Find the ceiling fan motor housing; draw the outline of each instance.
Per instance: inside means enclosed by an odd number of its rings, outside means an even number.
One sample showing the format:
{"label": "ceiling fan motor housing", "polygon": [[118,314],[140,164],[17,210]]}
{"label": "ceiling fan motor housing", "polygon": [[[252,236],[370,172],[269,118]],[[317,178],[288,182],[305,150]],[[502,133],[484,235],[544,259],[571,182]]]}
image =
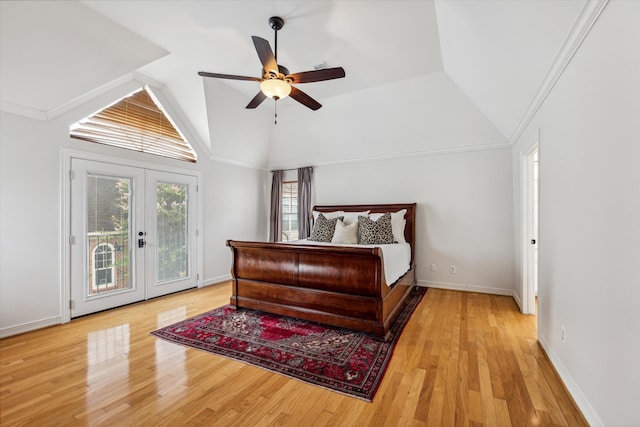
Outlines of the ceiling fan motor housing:
{"label": "ceiling fan motor housing", "polygon": [[288,79],[284,78],[290,74],[288,68],[282,65],[278,64],[279,69],[277,74],[273,72],[271,72],[267,73],[264,69],[264,68],[260,71],[265,79],[272,78],[278,78],[282,80],[287,80],[290,84],[292,80],[290,78]]}
{"label": "ceiling fan motor housing", "polygon": [[274,16],[270,18],[269,19],[269,23],[270,27],[276,31],[282,29],[284,25],[284,20],[280,17]]}

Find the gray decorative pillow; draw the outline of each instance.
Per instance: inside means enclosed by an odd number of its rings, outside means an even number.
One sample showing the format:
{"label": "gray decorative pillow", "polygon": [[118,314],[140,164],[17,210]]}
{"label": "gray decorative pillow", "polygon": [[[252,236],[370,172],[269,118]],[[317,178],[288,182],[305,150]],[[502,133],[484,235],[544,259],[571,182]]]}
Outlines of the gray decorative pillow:
{"label": "gray decorative pillow", "polygon": [[387,244],[398,243],[394,239],[391,221],[391,213],[386,213],[375,221],[365,216],[358,216],[358,244]]}
{"label": "gray decorative pillow", "polygon": [[312,241],[325,242],[331,242],[335,231],[336,224],[338,220],[343,220],[342,216],[331,219],[327,219],[321,212],[315,222],[314,227],[310,236],[308,240]]}

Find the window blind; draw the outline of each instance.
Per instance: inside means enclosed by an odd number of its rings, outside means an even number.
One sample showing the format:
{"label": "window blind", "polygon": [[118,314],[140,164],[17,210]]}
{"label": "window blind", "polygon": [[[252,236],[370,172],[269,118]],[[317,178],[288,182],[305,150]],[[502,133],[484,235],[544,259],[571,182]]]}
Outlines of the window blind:
{"label": "window blind", "polygon": [[130,95],[94,114],[85,118],[71,126],[70,136],[76,139],[103,144],[195,163],[196,159],[196,153],[188,142],[174,125],[160,104],[146,86]]}

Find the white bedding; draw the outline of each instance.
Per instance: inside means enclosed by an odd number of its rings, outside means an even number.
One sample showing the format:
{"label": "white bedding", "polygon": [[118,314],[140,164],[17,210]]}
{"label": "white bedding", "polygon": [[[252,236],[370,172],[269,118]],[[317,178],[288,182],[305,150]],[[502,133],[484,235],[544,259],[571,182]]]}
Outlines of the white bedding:
{"label": "white bedding", "polygon": [[311,241],[305,239],[287,242],[294,244],[304,244],[315,245],[334,246],[357,247],[380,247],[383,254],[384,270],[386,283],[391,286],[410,269],[411,251],[411,246],[407,243],[386,244],[376,245],[342,244]]}

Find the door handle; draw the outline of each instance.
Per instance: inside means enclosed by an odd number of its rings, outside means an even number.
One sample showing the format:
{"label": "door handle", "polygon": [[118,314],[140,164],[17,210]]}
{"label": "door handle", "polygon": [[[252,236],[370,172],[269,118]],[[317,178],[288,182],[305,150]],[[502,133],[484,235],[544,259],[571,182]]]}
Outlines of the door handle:
{"label": "door handle", "polygon": [[536,239],[531,239],[531,244],[536,244]]}
{"label": "door handle", "polygon": [[[138,248],[144,248],[146,244],[146,240],[145,242],[144,238],[139,238],[138,241]],[[137,234],[140,236],[145,236],[143,235],[147,234],[141,231]]]}

